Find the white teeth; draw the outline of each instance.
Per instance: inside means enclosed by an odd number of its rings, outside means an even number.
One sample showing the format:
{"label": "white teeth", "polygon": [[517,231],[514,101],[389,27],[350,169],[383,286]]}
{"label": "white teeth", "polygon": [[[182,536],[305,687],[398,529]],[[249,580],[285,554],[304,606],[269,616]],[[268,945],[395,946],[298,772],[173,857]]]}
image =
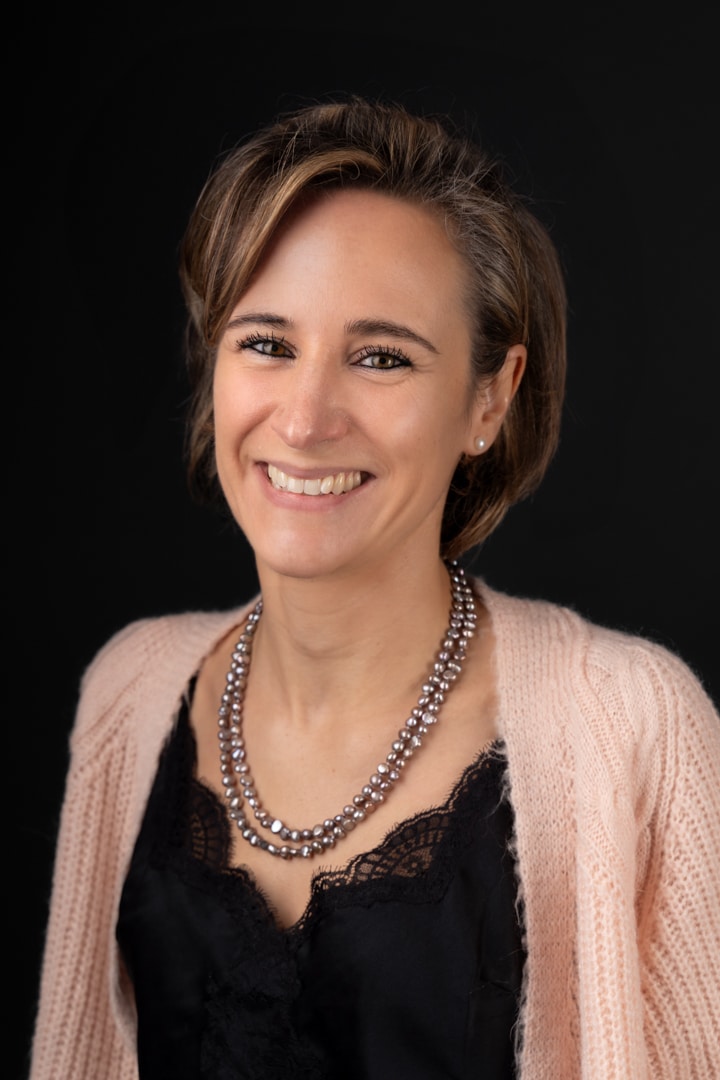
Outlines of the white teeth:
{"label": "white teeth", "polygon": [[267,467],[267,475],[275,489],[300,494],[315,496],[332,493],[337,495],[349,492],[360,485],[362,481],[361,473],[357,470],[328,475],[322,478],[304,479],[289,475],[269,463]]}

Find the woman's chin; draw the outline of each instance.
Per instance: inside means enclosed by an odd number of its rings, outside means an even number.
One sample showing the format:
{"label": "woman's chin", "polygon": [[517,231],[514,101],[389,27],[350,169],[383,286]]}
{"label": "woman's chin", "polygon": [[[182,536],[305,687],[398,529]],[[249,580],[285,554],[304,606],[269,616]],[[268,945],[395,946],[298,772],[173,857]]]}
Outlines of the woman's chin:
{"label": "woman's chin", "polygon": [[302,580],[316,580],[320,578],[330,577],[342,572],[352,571],[354,564],[361,562],[359,558],[353,558],[346,545],[339,551],[335,545],[327,544],[293,542],[280,545],[261,544],[255,551],[256,564],[261,578],[269,574],[281,577]]}

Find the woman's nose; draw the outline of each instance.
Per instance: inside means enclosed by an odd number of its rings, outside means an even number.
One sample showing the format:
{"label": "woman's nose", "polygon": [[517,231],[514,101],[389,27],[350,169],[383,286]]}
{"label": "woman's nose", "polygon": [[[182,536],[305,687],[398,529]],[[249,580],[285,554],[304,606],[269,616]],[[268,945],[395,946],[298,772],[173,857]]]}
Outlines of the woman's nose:
{"label": "woman's nose", "polygon": [[301,358],[282,380],[281,398],[273,416],[273,429],[287,445],[297,449],[305,449],[326,441],[337,441],[345,435],[349,427],[348,412],[341,399],[342,372],[333,371],[330,364]]}

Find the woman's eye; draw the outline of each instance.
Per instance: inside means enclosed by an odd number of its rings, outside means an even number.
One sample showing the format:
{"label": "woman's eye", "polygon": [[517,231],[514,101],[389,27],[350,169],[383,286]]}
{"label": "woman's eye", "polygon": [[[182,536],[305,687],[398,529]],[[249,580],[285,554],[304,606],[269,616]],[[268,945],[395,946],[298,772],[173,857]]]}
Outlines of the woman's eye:
{"label": "woman's eye", "polygon": [[368,349],[363,351],[360,357],[356,362],[358,366],[370,368],[376,370],[391,370],[400,367],[406,367],[410,366],[410,361],[402,352],[393,350]]}
{"label": "woman's eye", "polygon": [[281,339],[257,335],[252,335],[247,338],[236,343],[239,350],[249,349],[264,356],[284,359],[289,357],[290,353],[287,344]]}

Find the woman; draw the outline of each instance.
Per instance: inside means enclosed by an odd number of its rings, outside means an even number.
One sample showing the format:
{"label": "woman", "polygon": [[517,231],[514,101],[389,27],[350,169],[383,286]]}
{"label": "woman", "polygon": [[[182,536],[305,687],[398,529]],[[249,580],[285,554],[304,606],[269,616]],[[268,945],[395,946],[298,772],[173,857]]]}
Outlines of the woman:
{"label": "woman", "polygon": [[189,469],[199,491],[222,497],[254,550],[261,593],[245,608],[140,621],[110,640],[86,673],[72,743],[33,1051],[32,1078],[394,1077],[709,1078],[718,1060],[720,723],[700,683],[678,658],[651,642],[593,625],[558,605],[503,596],[464,574],[459,558],[495,530],[508,508],[537,486],[557,445],[565,374],[565,293],[556,251],[548,235],[484,153],[446,123],[411,116],[399,107],[356,101],[312,107],[278,119],[224,158],[200,195],[185,236],[180,270],[189,312],[188,349],[194,392],[189,428]]}

